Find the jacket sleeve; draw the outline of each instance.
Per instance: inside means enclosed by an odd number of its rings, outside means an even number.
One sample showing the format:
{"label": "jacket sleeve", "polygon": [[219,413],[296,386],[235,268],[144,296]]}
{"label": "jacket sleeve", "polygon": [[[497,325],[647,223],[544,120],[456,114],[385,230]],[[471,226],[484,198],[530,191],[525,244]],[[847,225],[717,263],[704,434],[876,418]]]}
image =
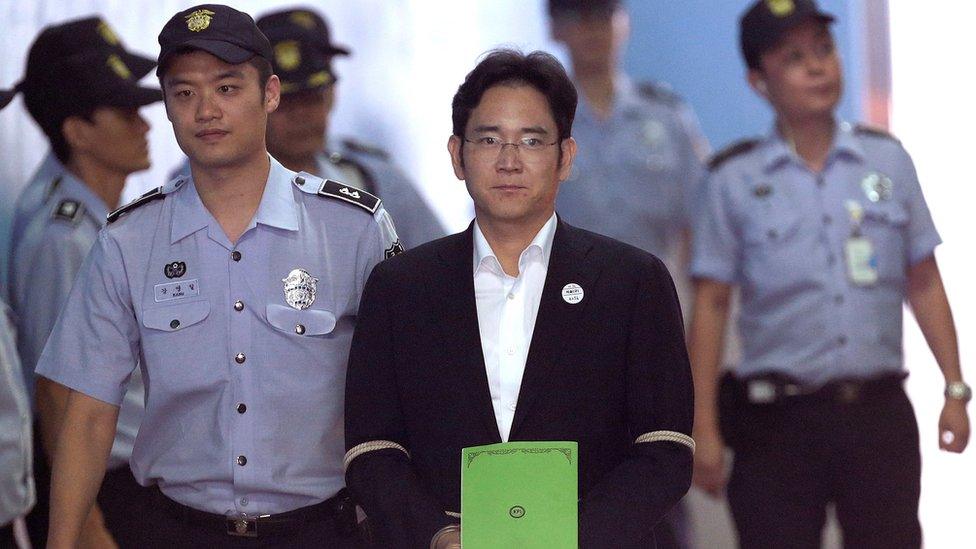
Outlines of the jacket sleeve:
{"label": "jacket sleeve", "polygon": [[458,520],[447,515],[413,468],[397,386],[397,374],[394,367],[396,348],[391,298],[396,290],[385,283],[388,277],[388,261],[377,265],[366,284],[351,348],[346,382],[345,413],[346,418],[345,437],[347,451],[345,461],[347,486],[366,513],[372,531],[379,546],[427,548],[436,531],[450,524],[457,524]]}
{"label": "jacket sleeve", "polygon": [[640,279],[630,315],[627,357],[627,418],[632,444],[628,457],[590,490],[580,505],[580,547],[645,547],[655,526],[690,488],[694,443],[690,436],[693,417],[693,390],[690,366],[683,335],[683,325],[678,301],[671,278],[663,264],[657,258]]}

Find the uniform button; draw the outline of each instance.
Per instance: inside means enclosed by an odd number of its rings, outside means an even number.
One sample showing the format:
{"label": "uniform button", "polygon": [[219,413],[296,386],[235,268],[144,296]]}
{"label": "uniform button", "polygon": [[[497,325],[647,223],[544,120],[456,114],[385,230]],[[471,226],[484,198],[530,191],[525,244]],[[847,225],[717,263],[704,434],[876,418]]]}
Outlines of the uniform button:
{"label": "uniform button", "polygon": [[817,185],[822,187],[825,183],[824,177],[822,175],[817,177],[817,182],[816,180]]}
{"label": "uniform button", "polygon": [[829,215],[825,214],[822,219],[824,224],[829,225],[832,221],[832,217]]}
{"label": "uniform button", "polygon": [[306,330],[305,326],[301,324],[297,324],[295,328],[295,332],[299,335],[303,335],[304,334]]}
{"label": "uniform button", "polygon": [[837,341],[838,345],[842,346],[846,345],[848,340],[847,337],[842,335],[837,338]]}
{"label": "uniform button", "polygon": [[246,356],[242,353],[238,353],[235,357],[234,356],[235,360],[238,364],[242,364],[246,361]]}
{"label": "uniform button", "polygon": [[240,504],[243,506],[247,506],[249,502],[248,498],[246,496],[241,498],[240,499]]}
{"label": "uniform button", "polygon": [[512,293],[509,293],[507,296],[507,297],[509,300],[513,300],[515,297],[516,296]]}
{"label": "uniform button", "polygon": [[508,406],[511,411],[515,411],[517,407],[517,405],[516,403],[512,403]]}
{"label": "uniform button", "polygon": [[236,408],[236,409],[239,414],[243,414],[246,412],[247,408],[245,404],[243,403],[239,403]]}
{"label": "uniform button", "polygon": [[302,186],[307,182],[304,178],[300,176],[296,176],[295,179],[295,183],[300,186]]}
{"label": "uniform button", "polygon": [[236,262],[240,261],[242,257],[242,255],[240,251],[234,250],[231,255],[232,259]]}
{"label": "uniform button", "polygon": [[835,303],[839,305],[843,303],[844,299],[843,295],[837,294],[839,295],[835,295],[834,300]]}
{"label": "uniform button", "polygon": [[828,255],[827,260],[828,265],[831,266],[836,262],[836,256],[832,253]]}
{"label": "uniform button", "polygon": [[239,466],[245,466],[247,462],[247,457],[242,455],[237,457],[237,462]]}
{"label": "uniform button", "polygon": [[771,239],[776,239],[778,236],[778,232],[774,229],[770,229],[767,233],[768,238]]}
{"label": "uniform button", "polygon": [[244,308],[244,304],[241,300],[237,300],[234,304],[234,309],[239,312],[243,310]]}
{"label": "uniform button", "polygon": [[180,321],[177,319],[173,319],[170,323],[171,330],[172,329],[177,329],[180,325]]}

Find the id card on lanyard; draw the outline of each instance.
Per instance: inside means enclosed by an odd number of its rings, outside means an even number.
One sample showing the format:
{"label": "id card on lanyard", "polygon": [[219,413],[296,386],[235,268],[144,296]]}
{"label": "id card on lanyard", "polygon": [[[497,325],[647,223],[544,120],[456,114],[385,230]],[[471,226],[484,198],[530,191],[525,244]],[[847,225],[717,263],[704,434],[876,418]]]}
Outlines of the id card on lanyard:
{"label": "id card on lanyard", "polygon": [[845,204],[851,219],[852,232],[845,243],[845,254],[848,276],[852,283],[859,286],[865,287],[874,286],[878,282],[877,257],[872,241],[861,233],[861,224],[864,214],[862,206],[856,200],[848,200]]}

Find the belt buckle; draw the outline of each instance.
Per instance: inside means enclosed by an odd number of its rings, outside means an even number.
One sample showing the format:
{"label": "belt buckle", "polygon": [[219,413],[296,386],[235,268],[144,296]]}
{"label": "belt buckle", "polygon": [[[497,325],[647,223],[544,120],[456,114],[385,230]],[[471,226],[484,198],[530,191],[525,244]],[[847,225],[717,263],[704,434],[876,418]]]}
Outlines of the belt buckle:
{"label": "belt buckle", "polygon": [[849,404],[856,402],[860,396],[860,388],[858,384],[851,382],[844,382],[839,385],[837,393],[838,398],[842,403]]}
{"label": "belt buckle", "polygon": [[748,401],[752,404],[770,404],[776,401],[778,397],[777,390],[777,386],[771,381],[764,379],[754,379],[747,382],[747,395]]}
{"label": "belt buckle", "polygon": [[244,512],[237,516],[228,516],[226,523],[228,535],[239,537],[257,538],[257,523],[256,518],[248,517]]}

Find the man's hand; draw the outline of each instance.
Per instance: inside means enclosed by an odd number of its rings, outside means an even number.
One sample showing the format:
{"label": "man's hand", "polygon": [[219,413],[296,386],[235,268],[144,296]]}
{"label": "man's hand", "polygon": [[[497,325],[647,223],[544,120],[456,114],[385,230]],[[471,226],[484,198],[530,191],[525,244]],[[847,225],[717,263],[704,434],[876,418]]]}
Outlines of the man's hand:
{"label": "man's hand", "polygon": [[82,531],[78,544],[79,549],[117,549],[118,546],[111,534],[105,526],[103,516],[97,505],[95,505],[90,512],[84,525]]}
{"label": "man's hand", "polygon": [[939,425],[939,446],[943,450],[960,454],[966,447],[968,443],[970,430],[969,420],[966,408],[966,403],[960,400],[947,398],[940,416]]}
{"label": "man's hand", "polygon": [[694,438],[696,445],[694,460],[693,483],[712,497],[717,497],[721,495],[727,481],[725,459],[725,444],[718,432],[710,430],[709,432],[696,433]]}

